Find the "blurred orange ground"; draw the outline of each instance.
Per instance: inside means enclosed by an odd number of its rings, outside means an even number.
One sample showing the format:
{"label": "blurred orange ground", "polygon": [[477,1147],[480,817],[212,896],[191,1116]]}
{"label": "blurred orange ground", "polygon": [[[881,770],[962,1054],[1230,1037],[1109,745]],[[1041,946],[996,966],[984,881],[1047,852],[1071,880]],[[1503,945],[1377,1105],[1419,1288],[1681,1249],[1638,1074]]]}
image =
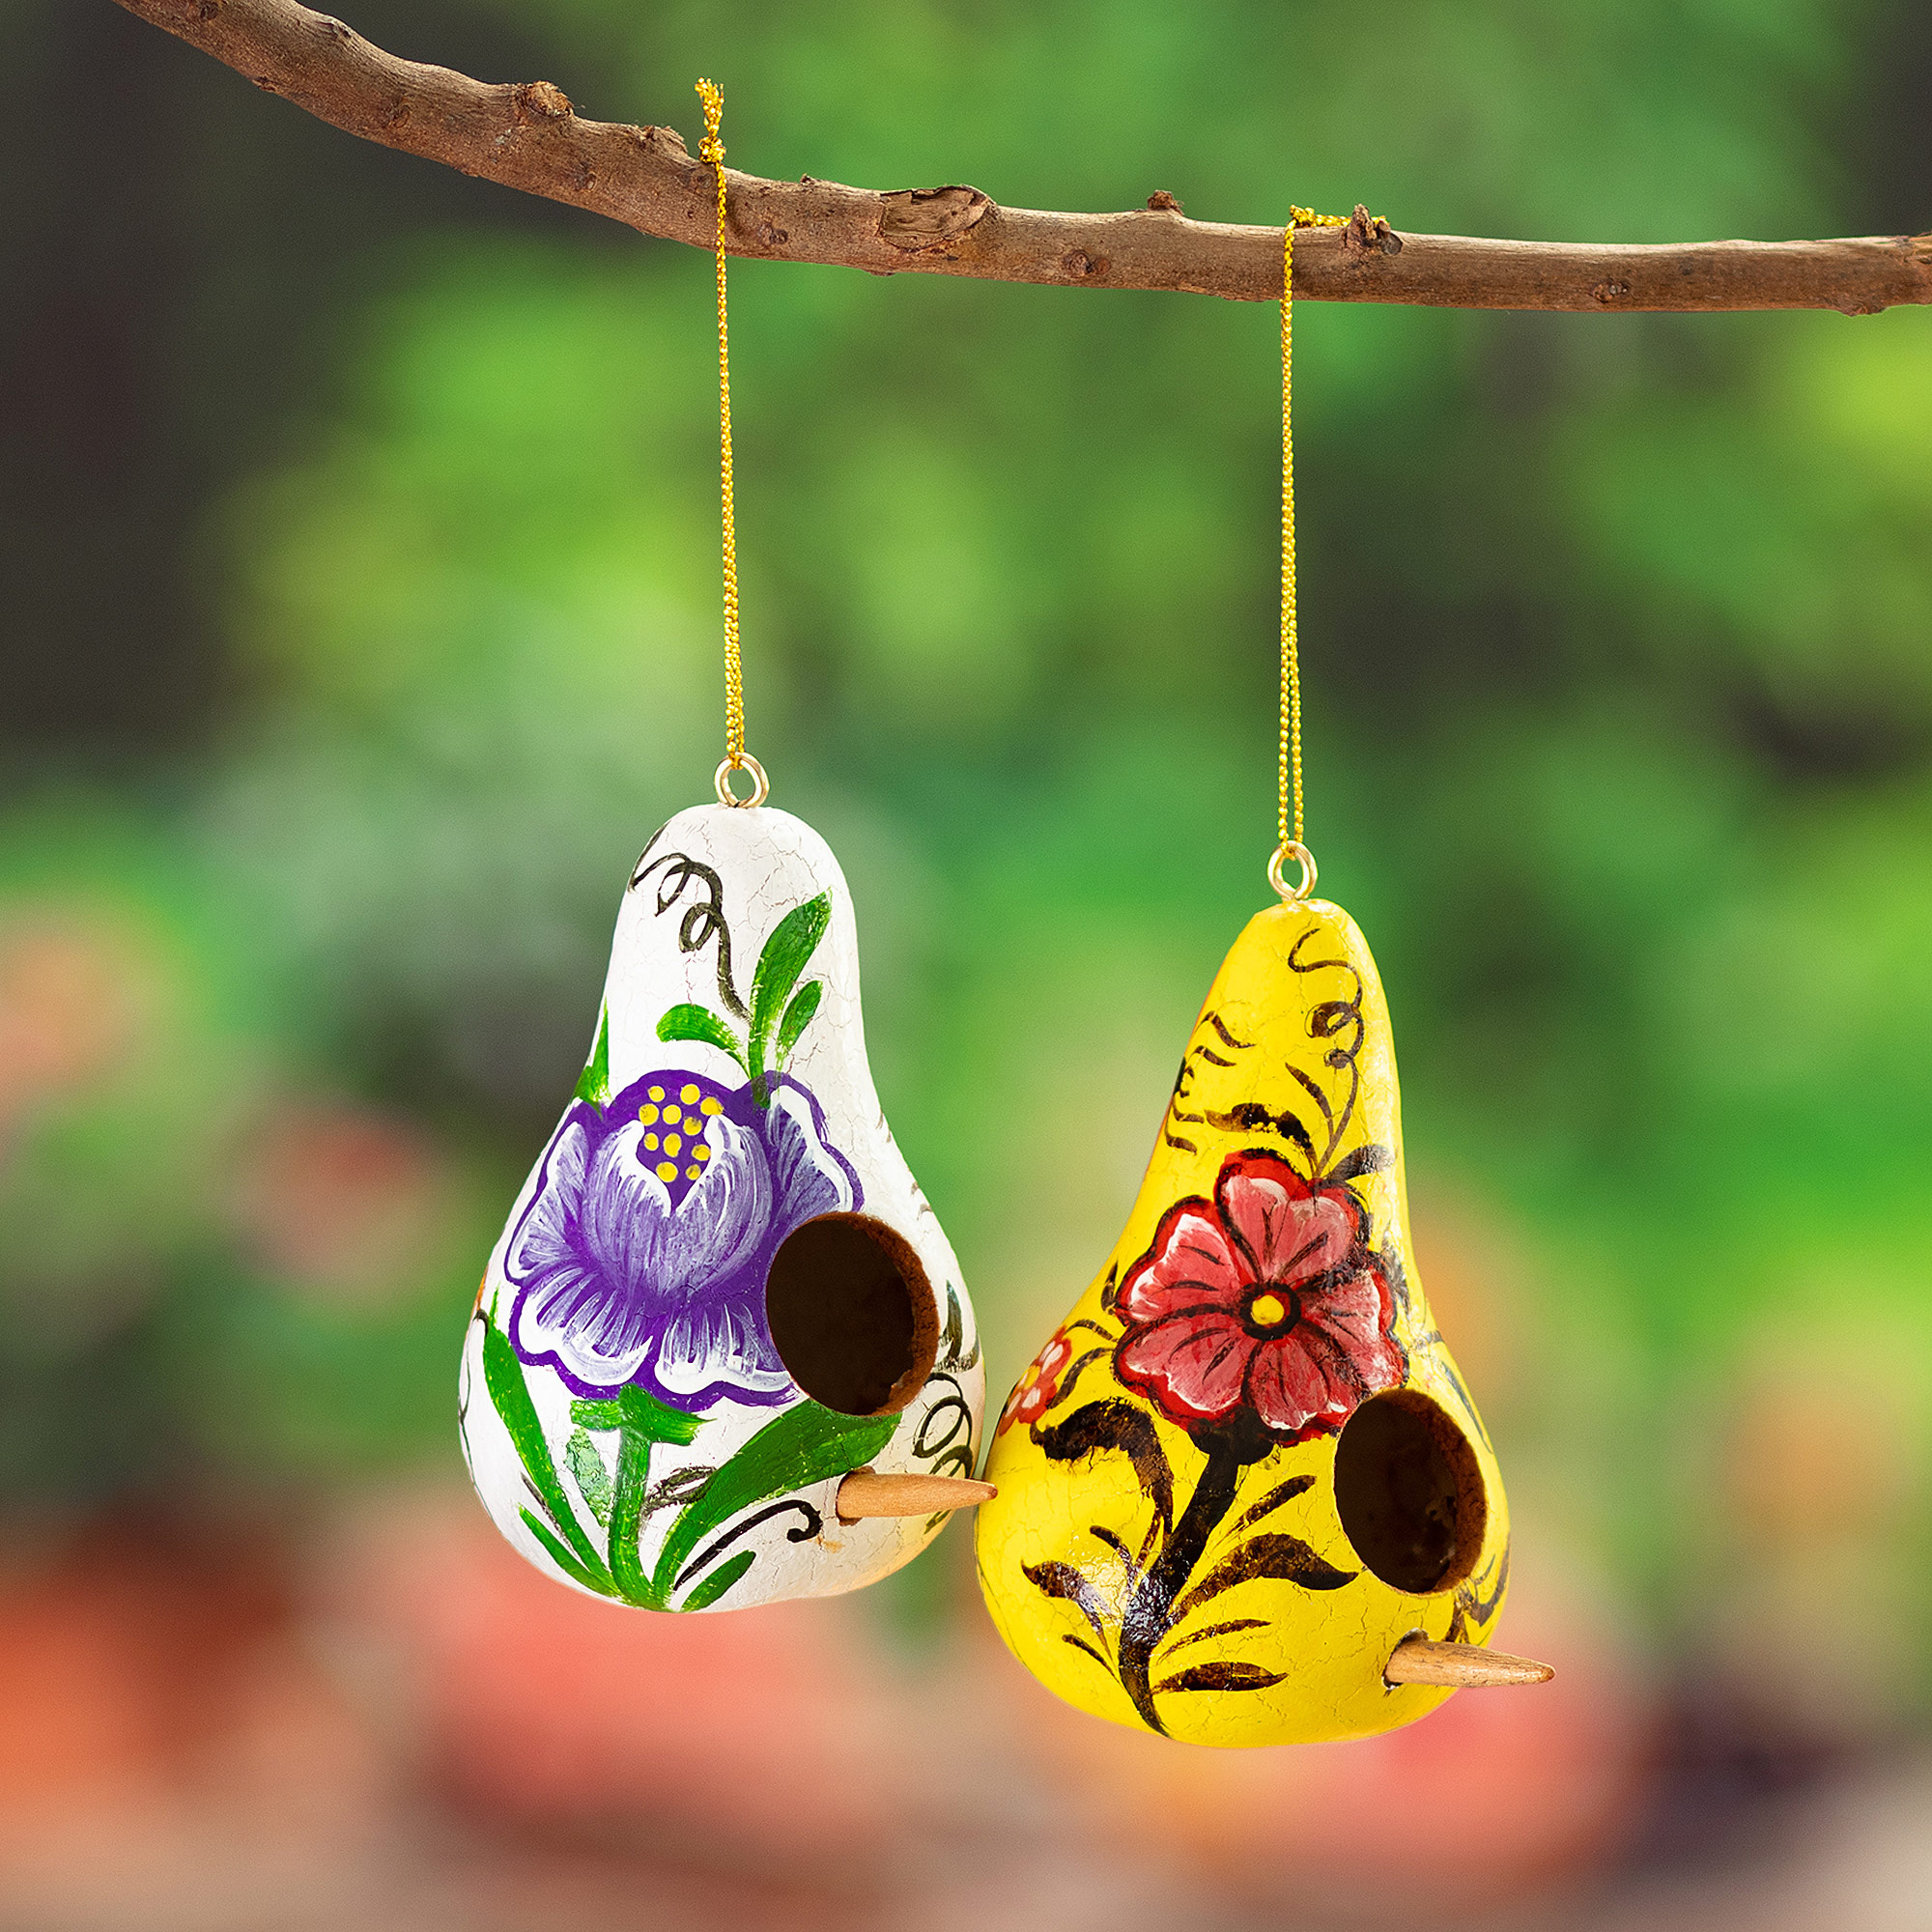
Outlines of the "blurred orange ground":
{"label": "blurred orange ground", "polygon": [[[1547,1690],[1461,1694],[1426,1722],[1362,1746],[1213,1753],[1108,1727],[1057,1703],[1013,1663],[970,1605],[946,1647],[909,1654],[864,1597],[682,1620],[627,1612],[551,1584],[508,1550],[466,1494],[439,1489],[395,1492],[295,1549],[266,1536],[199,1544],[146,1525],[107,1528],[14,1566],[0,1600],[0,1923],[27,1928],[517,1925],[982,1925],[1025,1918],[1064,1927],[1348,1924],[1617,1925],[1636,1896],[1652,1896],[1658,1924],[1703,1923],[1718,1894],[1634,1871],[1628,1855],[1654,1793],[1656,1723],[1615,1632],[1580,1584],[1522,1562],[1506,1638],[1560,1664]],[[955,1529],[938,1559],[970,1591],[966,1538]],[[1893,1844],[1924,1858],[1932,1833]]]}

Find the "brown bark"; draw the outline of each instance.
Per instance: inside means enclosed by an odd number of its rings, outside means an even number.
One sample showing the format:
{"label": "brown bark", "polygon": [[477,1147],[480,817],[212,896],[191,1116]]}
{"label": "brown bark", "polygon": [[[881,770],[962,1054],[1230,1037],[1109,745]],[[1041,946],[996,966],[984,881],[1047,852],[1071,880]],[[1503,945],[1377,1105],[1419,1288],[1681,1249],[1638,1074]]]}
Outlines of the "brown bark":
{"label": "brown bark", "polygon": [[[474,175],[606,215],[646,234],[709,248],[714,242],[715,179],[671,128],[585,121],[548,81],[495,85],[387,54],[337,20],[290,0],[117,0],[121,5],[338,128]],[[1554,243],[1401,234],[1358,211],[1347,227],[1304,230],[1294,246],[1295,295],[1309,298],[1540,310],[1729,310],[1813,307],[1865,315],[1894,304],[1932,302],[1932,235],[1769,242],[1735,241],[1660,245]],[[727,248],[741,256],[1067,286],[1172,290],[1268,301],[1281,296],[1281,229],[1190,220],[1164,190],[1134,212],[1088,214],[1005,208],[969,185],[878,193],[813,180],[774,182],[727,170]]]}

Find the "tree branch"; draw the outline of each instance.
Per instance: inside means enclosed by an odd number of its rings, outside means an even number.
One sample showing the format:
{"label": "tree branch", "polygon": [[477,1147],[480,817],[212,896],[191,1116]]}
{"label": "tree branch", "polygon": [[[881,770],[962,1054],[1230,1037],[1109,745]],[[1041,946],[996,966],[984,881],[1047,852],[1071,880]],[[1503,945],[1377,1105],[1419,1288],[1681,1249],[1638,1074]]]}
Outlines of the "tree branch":
{"label": "tree branch", "polygon": [[[494,85],[386,54],[337,20],[289,0],[117,0],[121,5],[341,129],[506,185],[582,208],[650,235],[707,248],[714,244],[715,182],[673,129],[584,121],[550,82]],[[1539,310],[1736,310],[1810,307],[1868,315],[1894,304],[1932,302],[1932,236],[1644,245],[1550,243],[1399,234],[1360,210],[1345,228],[1306,230],[1294,248],[1295,295],[1308,298]],[[727,170],[727,246],[734,255],[853,267],[876,273],[926,272],[1061,286],[1184,291],[1257,301],[1280,298],[1281,229],[1189,220],[1172,196],[1156,192],[1143,211],[1092,214],[1008,209],[968,185],[880,193],[811,180],[774,182]]]}

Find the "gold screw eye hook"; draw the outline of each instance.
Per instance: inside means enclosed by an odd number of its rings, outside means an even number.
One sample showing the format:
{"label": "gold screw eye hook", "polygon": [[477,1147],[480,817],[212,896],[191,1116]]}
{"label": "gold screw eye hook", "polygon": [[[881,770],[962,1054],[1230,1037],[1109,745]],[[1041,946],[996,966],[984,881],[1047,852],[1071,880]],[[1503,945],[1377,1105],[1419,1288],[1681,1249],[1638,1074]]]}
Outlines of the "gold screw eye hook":
{"label": "gold screw eye hook", "polygon": [[[1316,862],[1308,847],[1298,840],[1289,839],[1278,845],[1271,855],[1266,869],[1269,884],[1286,903],[1294,904],[1305,902],[1312,894],[1319,875]],[[1291,887],[1284,878],[1284,866],[1291,859],[1298,865],[1301,875],[1297,885]]]}
{"label": "gold screw eye hook", "polygon": [[[761,805],[769,795],[769,783],[765,771],[757,759],[748,753],[742,753],[735,760],[729,755],[720,763],[714,776],[715,788],[721,805],[736,808],[750,808]],[[736,795],[732,783],[732,773],[741,769],[750,775],[753,788],[748,796]]]}

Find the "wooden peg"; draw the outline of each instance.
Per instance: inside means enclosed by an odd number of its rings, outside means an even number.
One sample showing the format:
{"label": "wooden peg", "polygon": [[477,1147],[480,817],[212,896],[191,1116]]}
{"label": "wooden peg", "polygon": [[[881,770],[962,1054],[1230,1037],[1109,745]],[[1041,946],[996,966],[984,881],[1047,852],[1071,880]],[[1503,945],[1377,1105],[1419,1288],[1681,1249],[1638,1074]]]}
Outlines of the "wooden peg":
{"label": "wooden peg", "polygon": [[1396,1647],[1384,1670],[1384,1681],[1391,1685],[1423,1685],[1449,1688],[1477,1688],[1534,1684],[1551,1680],[1555,1671],[1547,1663],[1464,1643],[1439,1642],[1411,1635]]}
{"label": "wooden peg", "polygon": [[980,1481],[921,1474],[884,1474],[862,1468],[845,1477],[838,1492],[836,1512],[843,1521],[881,1518],[921,1517],[978,1504],[992,1499],[998,1492],[993,1485]]}

